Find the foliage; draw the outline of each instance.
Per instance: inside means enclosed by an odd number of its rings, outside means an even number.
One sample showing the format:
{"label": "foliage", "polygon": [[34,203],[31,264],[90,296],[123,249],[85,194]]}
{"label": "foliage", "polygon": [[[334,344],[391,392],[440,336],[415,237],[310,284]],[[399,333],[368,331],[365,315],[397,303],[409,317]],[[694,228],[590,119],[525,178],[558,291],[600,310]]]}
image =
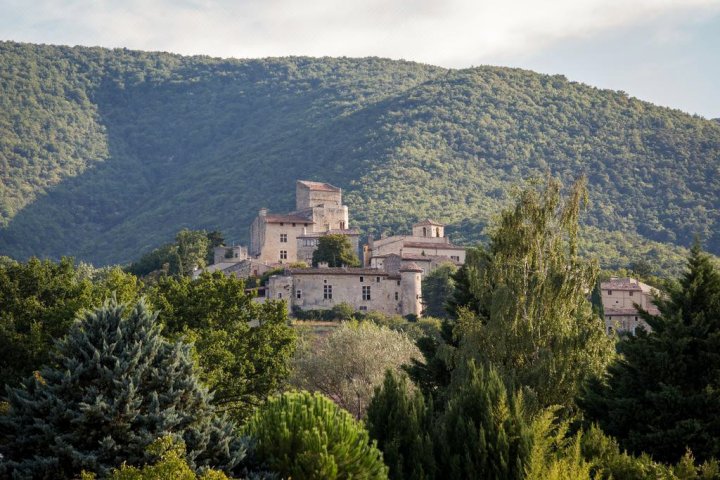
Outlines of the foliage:
{"label": "foliage", "polygon": [[422,285],[423,315],[439,318],[444,318],[448,316],[447,307],[446,303],[452,297],[455,290],[455,283],[453,279],[453,274],[457,271],[457,267],[453,264],[448,262],[437,267],[427,274],[423,280]]}
{"label": "foliage", "polygon": [[97,270],[87,265],[76,267],[72,258],[65,257],[58,262],[33,258],[24,263],[11,261],[0,263],[0,349],[3,353],[0,363],[0,377],[5,384],[14,385],[48,362],[54,347],[54,342],[66,334],[72,322],[76,312],[113,297],[122,302],[137,301],[142,285],[134,276],[126,274],[116,267]]}
{"label": "foliage", "polygon": [[176,234],[174,243],[166,244],[142,256],[138,261],[134,262],[128,267],[128,271],[140,277],[159,272],[175,276],[190,276],[195,268],[204,268],[213,256],[213,250],[217,243],[222,241],[222,235],[217,231],[208,232],[183,229]]}
{"label": "foliage", "polygon": [[604,434],[596,425],[592,425],[582,437],[582,452],[586,459],[593,464],[593,479],[598,480],[610,480],[614,479],[637,480],[708,480],[720,478],[720,466],[716,460],[707,461],[700,465],[696,464],[692,455],[689,451],[685,453],[678,464],[670,466],[655,462],[646,453],[636,457],[622,451],[614,439]]}
{"label": "foliage", "polygon": [[563,199],[560,182],[549,178],[543,187],[531,186],[520,192],[515,206],[502,212],[498,225],[491,234],[489,247],[468,258],[464,275],[467,282],[462,288],[471,294],[470,308],[461,310],[455,334],[460,340],[458,355],[462,358],[473,358],[493,364],[509,383],[524,387],[542,407],[556,404],[570,406],[583,381],[591,375],[601,373],[612,356],[612,341],[606,337],[602,323],[592,312],[587,293],[594,287],[597,274],[597,264],[581,259],[578,253],[578,218],[587,193],[583,179],[574,185],[567,199]]}
{"label": "foliage", "polygon": [[147,452],[157,458],[156,463],[145,465],[141,468],[124,464],[118,469],[113,469],[107,479],[109,480],[228,480],[227,476],[221,471],[208,469],[198,476],[188,464],[185,458],[185,445],[181,442],[177,442],[172,436],[165,436],[157,440],[148,446]]}
{"label": "foliage", "polygon": [[297,480],[322,478],[327,480],[356,478],[377,479],[387,478],[387,468],[383,463],[382,454],[370,440],[363,425],[329,399],[317,393],[299,392],[289,392],[269,399],[249,420],[243,431],[253,440],[258,460],[283,477]]}
{"label": "foliage", "polygon": [[434,442],[437,468],[443,478],[452,479],[478,478],[504,480],[523,479],[532,444],[532,432],[525,419],[522,397],[518,395],[509,395],[506,387],[495,368],[476,367],[471,360],[454,379],[454,385],[444,411],[437,422]]}
{"label": "foliage", "polygon": [[159,320],[165,327],[165,334],[174,337],[185,337],[193,341],[199,364],[202,378],[214,393],[213,403],[223,410],[229,411],[235,418],[241,419],[247,415],[269,395],[278,391],[290,373],[292,358],[295,347],[295,333],[289,325],[284,303],[275,301],[257,303],[253,301],[253,294],[245,290],[244,282],[233,276],[225,276],[220,271],[212,274],[204,273],[196,280],[185,277],[161,279],[151,290],[149,296],[154,305],[160,309]]}
{"label": "foliage", "polygon": [[370,437],[377,441],[377,446],[383,453],[384,460],[389,469],[389,478],[414,480],[431,479],[436,476],[433,448],[432,429],[433,407],[426,405],[423,395],[418,391],[411,392],[406,378],[388,371],[385,376],[384,383],[377,388],[367,411],[367,421]]}
{"label": "foliage", "polygon": [[0,44],[0,63],[4,66],[0,94],[0,200],[0,252],[20,259],[35,255],[57,258],[67,252],[99,265],[130,260],[163,244],[181,228],[220,229],[235,242],[247,242],[249,224],[261,206],[276,211],[292,210],[292,186],[298,177],[327,181],[342,187],[355,226],[370,233],[407,232],[414,219],[439,216],[457,242],[481,241],[494,214],[507,204],[507,194],[520,180],[549,171],[567,180],[579,172],[588,171],[592,201],[583,248],[612,268],[627,266],[642,252],[663,272],[682,265],[675,244],[688,245],[694,233],[702,235],[712,252],[720,254],[719,193],[720,124],[634,99],[621,92],[601,90],[554,76],[490,66],[458,70],[375,58],[289,58],[240,60],[92,48],[4,43]]}
{"label": "foliage", "polygon": [[162,338],[155,316],[140,302],[126,315],[124,306],[111,301],[78,317],[67,336],[60,341],[50,363],[58,367],[45,367],[23,382],[21,387],[8,390],[9,412],[0,419],[0,451],[2,458],[0,473],[8,475],[11,471],[16,478],[71,478],[84,469],[104,475],[122,463],[141,464],[150,460],[146,448],[158,437],[168,435],[181,437],[189,449],[188,459],[192,467],[208,465],[229,469],[235,467],[244,456],[244,448],[235,434],[233,425],[223,418],[215,416],[207,389],[200,385],[188,345],[168,342]]}
{"label": "foliage", "polygon": [[[582,453],[582,431],[569,436],[569,421],[556,420],[556,409],[551,408],[540,412],[532,421],[532,447],[526,470],[525,480],[591,480],[591,468],[592,464],[586,461]],[[615,477],[624,479],[627,477]]]}
{"label": "foliage", "polygon": [[331,398],[339,405],[353,414],[357,418],[363,417],[368,404],[376,387],[382,384],[386,370],[399,371],[403,364],[407,364],[414,358],[419,358],[420,354],[414,344],[405,334],[367,322],[345,322],[329,334],[311,343],[307,343],[298,349],[292,383],[301,388],[320,392]]}
{"label": "foliage", "polygon": [[349,238],[341,234],[328,234],[319,238],[317,247],[312,256],[312,266],[317,267],[319,263],[327,263],[329,267],[341,267],[345,266],[352,267],[357,267],[361,264],[354,250]]}
{"label": "foliage", "polygon": [[623,339],[618,347],[622,356],[610,366],[607,378],[599,378],[590,383],[579,402],[589,420],[598,422],[603,430],[617,439],[622,447],[635,454],[647,452],[656,460],[666,462],[677,462],[688,447],[700,461],[720,457],[720,393],[718,381],[720,377],[720,272],[712,260],[695,244],[688,260],[688,270],[676,286],[669,291],[667,297],[655,300],[661,314],[657,317],[644,313],[640,315],[653,328],[651,333],[643,331]]}

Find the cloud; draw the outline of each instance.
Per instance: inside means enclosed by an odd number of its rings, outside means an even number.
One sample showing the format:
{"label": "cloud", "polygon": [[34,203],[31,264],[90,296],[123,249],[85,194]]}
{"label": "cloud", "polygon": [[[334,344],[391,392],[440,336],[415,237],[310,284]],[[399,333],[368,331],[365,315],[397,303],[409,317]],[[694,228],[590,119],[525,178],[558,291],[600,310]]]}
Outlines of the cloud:
{"label": "cloud", "polygon": [[[364,56],[372,55],[416,60],[445,66],[460,67],[514,55],[531,53],[552,44],[569,39],[586,37],[608,29],[649,22],[658,17],[679,14],[703,15],[720,9],[718,0],[491,0],[241,0],[144,0],[0,0],[4,20],[0,20],[0,35],[7,39],[36,42],[91,45],[169,51],[186,54],[205,54],[217,56],[252,57],[295,55]],[[671,40],[678,32],[669,29],[664,38]]]}

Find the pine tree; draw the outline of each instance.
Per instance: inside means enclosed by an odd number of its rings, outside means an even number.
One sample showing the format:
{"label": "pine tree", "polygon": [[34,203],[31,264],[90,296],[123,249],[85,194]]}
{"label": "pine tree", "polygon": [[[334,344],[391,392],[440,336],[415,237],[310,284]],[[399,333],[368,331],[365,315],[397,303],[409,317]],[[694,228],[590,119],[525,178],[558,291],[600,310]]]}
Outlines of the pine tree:
{"label": "pine tree", "polygon": [[434,440],[437,469],[442,478],[453,479],[479,478],[490,480],[504,480],[523,479],[525,467],[530,453],[532,442],[531,430],[525,419],[522,397],[518,395],[509,395],[506,387],[499,375],[493,368],[478,368],[471,360],[463,370],[456,370],[451,395],[444,412],[437,422]]}
{"label": "pine tree", "polygon": [[704,254],[697,243],[690,252],[687,272],[665,298],[655,300],[661,315],[654,316],[642,312],[642,317],[654,330],[650,333],[642,331],[621,341],[619,348],[622,357],[609,367],[607,379],[597,379],[591,382],[578,402],[589,420],[598,422],[603,430],[616,438],[622,447],[636,454],[647,451],[656,461],[677,462],[683,455],[688,447],[699,461],[720,457],[720,273],[708,255]]}
{"label": "pine tree", "polygon": [[389,478],[415,480],[435,478],[435,463],[433,455],[432,430],[432,406],[428,406],[419,390],[409,393],[407,380],[387,371],[382,387],[377,389],[367,412],[367,423],[370,436],[378,442],[378,448],[382,450],[384,459],[389,468]]}
{"label": "pine tree", "polygon": [[295,480],[312,479],[328,480],[357,478],[370,479],[387,479],[387,468],[382,461],[382,454],[370,440],[367,431],[361,423],[326,397],[308,392],[290,392],[272,398],[256,412],[245,427],[244,432],[251,438],[258,461],[284,478],[291,478]]}
{"label": "pine tree", "polygon": [[142,465],[150,460],[146,448],[160,436],[175,435],[187,445],[189,462],[194,467],[210,465],[228,470],[237,465],[244,454],[241,442],[235,437],[232,424],[214,415],[207,390],[199,383],[188,344],[170,343],[161,337],[155,314],[149,312],[141,300],[127,315],[126,308],[112,300],[100,308],[80,314],[66,337],[60,341],[50,364],[25,381],[20,388],[8,389],[9,411],[0,420],[2,462],[0,472],[6,475],[12,472],[15,478],[71,478],[84,469],[104,475],[112,468],[126,462],[131,465]]}

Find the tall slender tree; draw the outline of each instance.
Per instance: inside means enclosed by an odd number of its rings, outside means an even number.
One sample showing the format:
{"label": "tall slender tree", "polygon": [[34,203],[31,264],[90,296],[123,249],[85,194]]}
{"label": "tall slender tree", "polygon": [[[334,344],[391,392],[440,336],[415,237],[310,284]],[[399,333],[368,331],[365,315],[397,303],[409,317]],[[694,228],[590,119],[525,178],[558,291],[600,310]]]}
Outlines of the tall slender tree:
{"label": "tall slender tree", "polygon": [[8,390],[9,411],[0,418],[0,475],[13,474],[14,478],[72,478],[84,469],[104,475],[124,462],[133,465],[142,465],[151,459],[146,449],[158,437],[169,435],[177,437],[187,445],[189,462],[194,467],[209,465],[229,470],[236,466],[245,453],[231,423],[215,415],[206,388],[200,384],[188,344],[167,342],[161,335],[155,316],[140,301],[127,313],[125,307],[111,300],[102,307],[80,314],[66,337],[60,341],[49,367],[44,368],[26,380],[22,387]]}
{"label": "tall slender tree", "polygon": [[613,353],[611,341],[605,336],[600,319],[593,313],[587,297],[595,284],[598,269],[596,262],[583,259],[578,254],[578,223],[580,212],[587,198],[585,179],[576,182],[566,199],[562,194],[562,184],[549,177],[544,186],[531,186],[520,193],[514,207],[502,212],[499,223],[492,232],[489,247],[470,257],[465,273],[466,285],[462,287],[469,295],[468,306],[458,308],[459,320],[454,333],[460,338],[459,365],[469,358],[494,365],[508,383],[523,387],[541,406],[570,404],[583,381],[589,376],[603,371]]}

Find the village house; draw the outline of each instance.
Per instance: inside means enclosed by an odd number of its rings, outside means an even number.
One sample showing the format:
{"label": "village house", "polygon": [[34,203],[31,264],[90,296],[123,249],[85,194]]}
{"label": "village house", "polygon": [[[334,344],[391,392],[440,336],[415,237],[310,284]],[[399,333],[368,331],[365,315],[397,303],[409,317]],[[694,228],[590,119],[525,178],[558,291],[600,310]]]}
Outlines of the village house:
{"label": "village house", "polygon": [[606,331],[609,335],[618,332],[625,332],[634,333],[639,326],[650,332],[651,328],[639,315],[636,305],[654,315],[660,314],[653,301],[653,297],[660,293],[650,286],[632,278],[612,278],[605,282],[601,282],[601,296],[604,313]]}
{"label": "village house", "polygon": [[413,225],[411,235],[399,235],[381,238],[376,240],[369,236],[368,242],[363,248],[364,266],[374,268],[382,268],[389,257],[399,256],[403,263],[416,263],[422,270],[423,277],[440,264],[449,262],[459,266],[465,262],[465,247],[454,245],[444,233],[445,225],[429,219],[427,219]]}
{"label": "village house", "polygon": [[267,289],[267,298],[286,300],[289,312],[296,308],[303,310],[329,310],[340,304],[347,304],[360,311],[374,311],[390,314],[420,316],[422,312],[421,293],[422,269],[414,263],[402,264],[398,256],[395,261],[386,262],[385,268],[355,268],[349,267],[331,268],[323,265],[317,268],[287,269],[284,273],[270,277]]}
{"label": "village house", "polygon": [[342,204],[342,189],[326,183],[300,180],[296,184],[296,211],[284,214],[273,214],[262,208],[251,226],[249,255],[262,262],[286,264],[302,261],[309,263],[316,248],[320,237],[329,234],[340,234],[348,236],[356,252],[359,247],[359,231],[349,228],[349,218],[348,207]]}

